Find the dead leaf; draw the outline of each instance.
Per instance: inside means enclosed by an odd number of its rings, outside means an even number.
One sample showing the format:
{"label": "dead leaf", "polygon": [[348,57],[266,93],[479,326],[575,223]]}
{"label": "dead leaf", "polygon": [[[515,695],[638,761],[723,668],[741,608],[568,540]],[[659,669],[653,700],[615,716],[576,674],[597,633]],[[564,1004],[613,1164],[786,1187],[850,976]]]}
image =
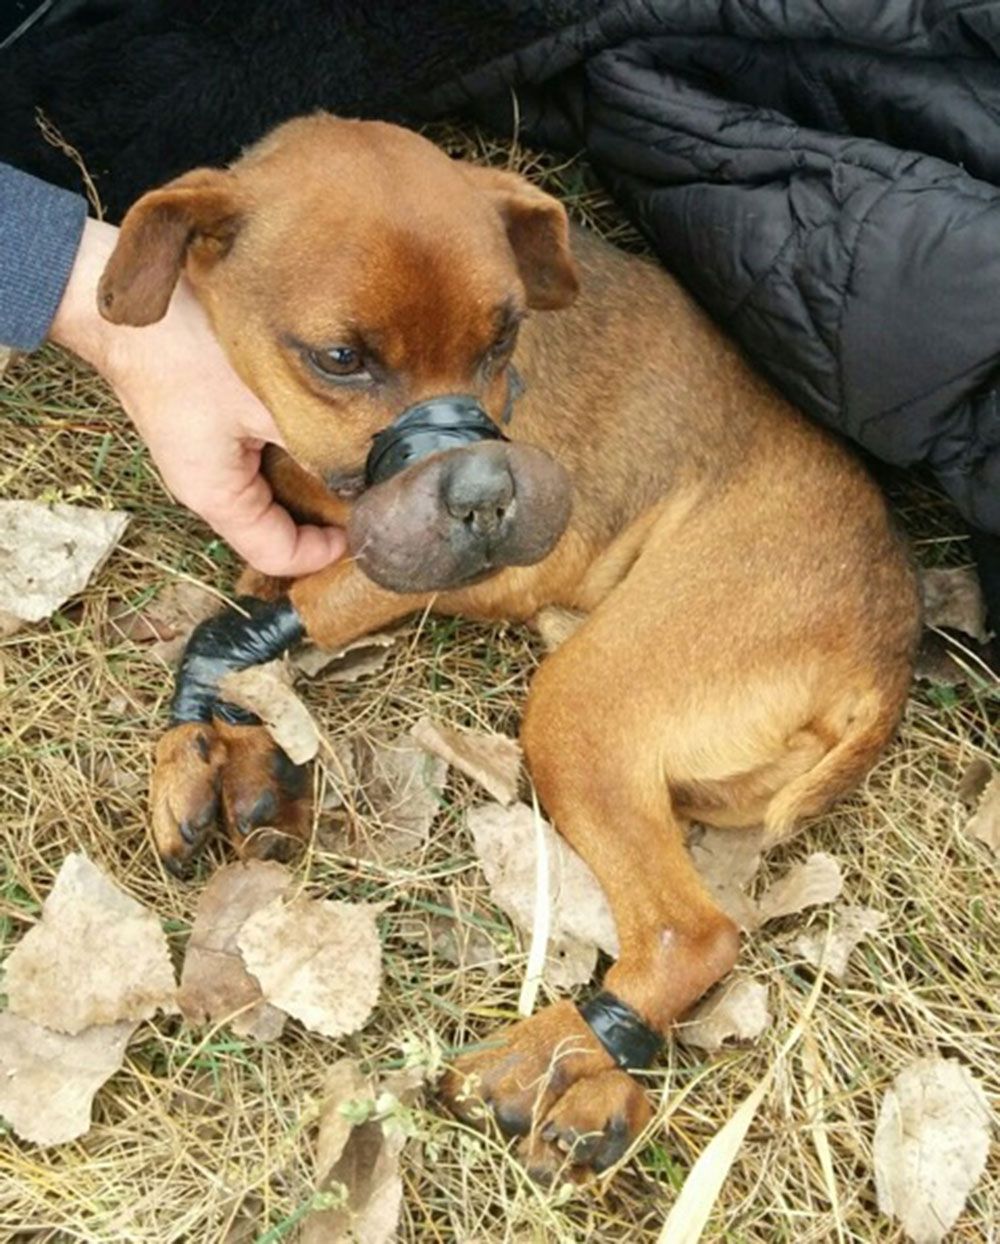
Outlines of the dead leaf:
{"label": "dead leaf", "polygon": [[548,606],[539,611],[532,621],[547,651],[552,652],[570,638],[586,619],[586,614],[556,606]]}
{"label": "dead leaf", "polygon": [[374,1104],[375,1096],[373,1088],[355,1060],[346,1058],[337,1060],[328,1070],[323,1084],[317,1145],[316,1176],[317,1186],[321,1186],[342,1155],[355,1124],[350,1119],[350,1107],[365,1103]]}
{"label": "dead leaf", "polygon": [[350,739],[342,738],[328,739],[320,763],[324,779],[320,804],[320,810],[327,812],[344,807],[352,798],[358,787],[359,781],[354,758],[354,747]]}
{"label": "dead leaf", "polygon": [[182,649],[195,625],[219,611],[223,603],[217,595],[204,586],[190,580],[180,579],[169,583],[153,598],[137,608],[120,603],[109,611],[109,624],[114,634],[136,643],[154,642],[160,652],[168,651],[166,647],[180,640]]}
{"label": "dead leaf", "polygon": [[404,1072],[373,1087],[351,1060],[343,1060],[331,1067],[324,1086],[317,1159],[317,1189],[340,1203],[308,1215],[303,1225],[300,1244],[386,1244],[395,1239],[402,1205],[403,1188],[398,1162],[409,1135],[396,1112],[411,1101],[421,1077]]}
{"label": "dead leaf", "polygon": [[262,1197],[253,1191],[248,1191],[241,1195],[239,1208],[229,1218],[223,1234],[218,1240],[218,1244],[256,1244],[260,1236],[260,1224],[266,1215],[266,1208]]}
{"label": "dead leaf", "polygon": [[353,683],[363,676],[380,670],[386,663],[390,654],[389,650],[396,642],[396,635],[381,633],[363,636],[340,649],[331,651],[312,645],[302,648],[291,657],[291,664],[310,679],[323,672],[324,681],[338,683]]}
{"label": "dead leaf", "polygon": [[178,1002],[186,1021],[196,1025],[215,1023],[231,1017],[230,1024],[235,1034],[267,1042],[281,1036],[286,1014],[265,1001],[258,981],[247,971],[236,940],[247,918],[286,892],[292,880],[290,870],[275,862],[253,860],[224,866],[214,873],[201,895],[183,965]]}
{"label": "dead leaf", "polygon": [[68,855],[43,906],[41,919],[7,958],[5,984],[11,1013],[57,1031],[75,1034],[93,1025],[149,1018],[159,1009],[174,1010],[176,987],[168,945],[157,917],[113,884],[92,862],[80,853]]}
{"label": "dead leaf", "polygon": [[976,756],[969,764],[961,776],[957,785],[956,792],[958,799],[967,806],[974,808],[978,803],[992,776],[992,765],[981,756]]}
{"label": "dead leaf", "polygon": [[838,862],[830,855],[820,852],[809,855],[806,860],[793,866],[786,875],[773,884],[761,897],[757,904],[757,923],[762,924],[774,919],[799,912],[809,907],[831,902],[840,895],[843,885],[843,879]]}
{"label": "dead leaf", "polygon": [[921,570],[919,578],[923,602],[925,626],[954,629],[972,637],[983,643],[987,638],[985,608],[979,582],[974,570],[970,568]]}
{"label": "dead leaf", "polygon": [[1000,772],[993,776],[982,795],[975,812],[967,824],[966,833],[971,837],[983,842],[996,853],[1000,853]]}
{"label": "dead leaf", "polygon": [[0,640],[8,638],[24,628],[25,624],[23,619],[17,617],[0,609]]}
{"label": "dead leaf", "polygon": [[120,791],[126,794],[134,794],[147,787],[149,775],[125,768],[107,756],[99,758],[93,766],[94,779],[102,788]]}
{"label": "dead leaf", "polygon": [[135,1021],[96,1026],[72,1036],[55,1032],[8,1012],[0,1013],[0,1113],[20,1137],[44,1147],[72,1141],[89,1131],[93,1098],[100,1087],[121,1067],[128,1041],[138,1025]]}
{"label": "dead leaf", "polygon": [[771,1023],[771,1015],[767,1007],[768,993],[766,986],[744,978],[721,985],[676,1028],[676,1034],[681,1043],[713,1052],[719,1050],[727,1040],[750,1041],[761,1035]]}
{"label": "dead leaf", "polygon": [[391,741],[357,739],[355,750],[355,766],[361,790],[378,826],[368,839],[355,836],[351,852],[384,864],[426,844],[430,828],[442,805],[442,798],[447,772],[447,763],[416,744],[408,734]]}
{"label": "dead leaf", "polygon": [[984,1093],[970,1072],[957,1061],[928,1057],[912,1064],[898,1075],[883,1099],[874,1137],[875,1178],[879,1210],[899,1219],[907,1236],[917,1244],[937,1244],[956,1221],[985,1166],[989,1146],[990,1112]]}
{"label": "dead leaf", "polygon": [[763,829],[720,829],[698,825],[693,827],[687,844],[695,867],[710,893],[721,908],[740,927],[748,931],[757,926],[757,906],[746,892],[746,887],[757,873],[761,858]]}
{"label": "dead leaf", "polygon": [[968,683],[968,675],[958,658],[958,650],[950,642],[950,638],[930,630],[924,630],[914,660],[914,677],[935,683],[956,686]]}
{"label": "dead leaf", "polygon": [[502,804],[509,805],[517,798],[521,763],[521,749],[516,741],[505,736],[489,733],[454,729],[423,717],[411,730],[412,737],[420,746],[437,755],[482,786]]}
{"label": "dead leaf", "polygon": [[48,617],[70,598],[81,591],[104,562],[124,532],[130,516],[121,512],[90,509],[82,506],[11,500],[0,502],[0,610],[28,622],[39,621]]}
{"label": "dead leaf", "polygon": [[[559,989],[587,982],[594,972],[598,947],[614,957],[618,951],[617,931],[606,898],[590,868],[546,822],[544,830],[550,861],[551,930],[544,979]],[[536,864],[534,814],[529,806],[519,803],[507,809],[495,804],[481,804],[467,812],[467,821],[493,900],[523,932],[530,934],[533,921]]]}
{"label": "dead leaf", "polygon": [[805,960],[816,968],[824,966],[828,975],[839,981],[845,978],[851,952],[866,938],[883,926],[887,918],[884,913],[866,907],[843,905],[834,909],[833,923],[829,930],[825,927],[800,934],[794,941],[794,950]]}
{"label": "dead leaf", "polygon": [[247,918],[236,939],[247,968],[259,982],[265,999],[300,1021],[310,1030],[333,1037],[355,1032],[365,1024],[377,1002],[381,980],[381,947],[374,919],[383,908],[377,904],[362,905],[300,897],[286,904],[279,897]]}
{"label": "dead leaf", "polygon": [[283,661],[278,660],[225,674],[220,681],[220,689],[226,700],[258,715],[272,738],[294,763],[303,764],[313,759],[319,750],[320,734],[306,706],[292,689],[290,676]]}

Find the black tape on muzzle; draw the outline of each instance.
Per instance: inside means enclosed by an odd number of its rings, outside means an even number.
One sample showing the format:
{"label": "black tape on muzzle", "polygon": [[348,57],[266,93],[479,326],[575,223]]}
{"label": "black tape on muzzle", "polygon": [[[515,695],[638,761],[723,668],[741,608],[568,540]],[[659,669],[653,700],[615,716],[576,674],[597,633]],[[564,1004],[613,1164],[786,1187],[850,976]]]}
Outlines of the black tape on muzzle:
{"label": "black tape on muzzle", "polygon": [[483,440],[507,440],[504,434],[473,397],[445,396],[431,399],[408,408],[390,425],[375,436],[366,463],[366,486],[371,486],[385,481],[419,460],[433,453],[467,446]]}

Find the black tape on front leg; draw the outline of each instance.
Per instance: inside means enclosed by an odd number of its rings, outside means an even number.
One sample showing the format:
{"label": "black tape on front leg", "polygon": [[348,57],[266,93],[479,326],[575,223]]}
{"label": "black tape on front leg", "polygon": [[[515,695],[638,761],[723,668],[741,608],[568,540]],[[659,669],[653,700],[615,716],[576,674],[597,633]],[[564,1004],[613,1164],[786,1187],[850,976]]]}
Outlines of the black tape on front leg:
{"label": "black tape on front leg", "polygon": [[579,1008],[582,1017],[620,1068],[627,1070],[642,1070],[650,1067],[663,1042],[662,1036],[647,1025],[633,1009],[605,990]]}
{"label": "black tape on front leg", "polygon": [[215,715],[232,724],[257,724],[259,720],[255,715],[219,699],[219,681],[227,673],[270,661],[301,640],[305,632],[301,619],[291,601],[267,602],[251,597],[241,597],[236,602],[239,608],[229,608],[205,620],[195,628],[187,645],[179,668],[171,710],[171,724],[209,721]]}

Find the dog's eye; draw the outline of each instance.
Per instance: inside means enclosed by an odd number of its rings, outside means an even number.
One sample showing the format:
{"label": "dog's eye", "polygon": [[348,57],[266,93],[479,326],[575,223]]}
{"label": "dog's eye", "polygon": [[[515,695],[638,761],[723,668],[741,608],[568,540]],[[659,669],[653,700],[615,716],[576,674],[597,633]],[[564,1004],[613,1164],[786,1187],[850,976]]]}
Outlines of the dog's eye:
{"label": "dog's eye", "polygon": [[495,374],[506,362],[514,347],[517,337],[517,327],[515,326],[506,332],[489,347],[484,358],[484,364],[487,374]]}
{"label": "dog's eye", "polygon": [[489,353],[490,358],[496,360],[510,353],[514,346],[517,336],[517,326],[505,332],[490,348]]}
{"label": "dog's eye", "polygon": [[349,346],[334,346],[326,349],[306,351],[306,358],[311,367],[324,378],[360,377],[364,371],[362,356],[359,351]]}

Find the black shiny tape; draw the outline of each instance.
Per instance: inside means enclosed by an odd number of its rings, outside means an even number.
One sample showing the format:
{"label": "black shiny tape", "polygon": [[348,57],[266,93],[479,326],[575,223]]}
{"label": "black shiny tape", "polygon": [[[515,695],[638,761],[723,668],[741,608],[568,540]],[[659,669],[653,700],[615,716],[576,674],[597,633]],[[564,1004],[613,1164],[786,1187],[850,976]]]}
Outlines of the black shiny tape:
{"label": "black shiny tape", "polygon": [[240,609],[230,607],[200,623],[192,633],[181,660],[171,707],[172,724],[211,720],[214,715],[232,724],[256,724],[259,720],[254,714],[219,699],[218,684],[223,675],[272,660],[303,638],[305,628],[291,601],[266,602],[253,597],[240,597],[236,603]]}
{"label": "black shiny tape", "polygon": [[579,1008],[583,1018],[619,1067],[628,1070],[641,1070],[650,1067],[663,1042],[662,1036],[645,1024],[635,1011],[609,992],[603,991]]}
{"label": "black shiny tape", "polygon": [[371,486],[385,481],[415,462],[433,453],[465,446],[484,440],[507,440],[504,434],[473,397],[446,396],[431,399],[408,408],[390,425],[375,435],[366,463],[366,485]]}

